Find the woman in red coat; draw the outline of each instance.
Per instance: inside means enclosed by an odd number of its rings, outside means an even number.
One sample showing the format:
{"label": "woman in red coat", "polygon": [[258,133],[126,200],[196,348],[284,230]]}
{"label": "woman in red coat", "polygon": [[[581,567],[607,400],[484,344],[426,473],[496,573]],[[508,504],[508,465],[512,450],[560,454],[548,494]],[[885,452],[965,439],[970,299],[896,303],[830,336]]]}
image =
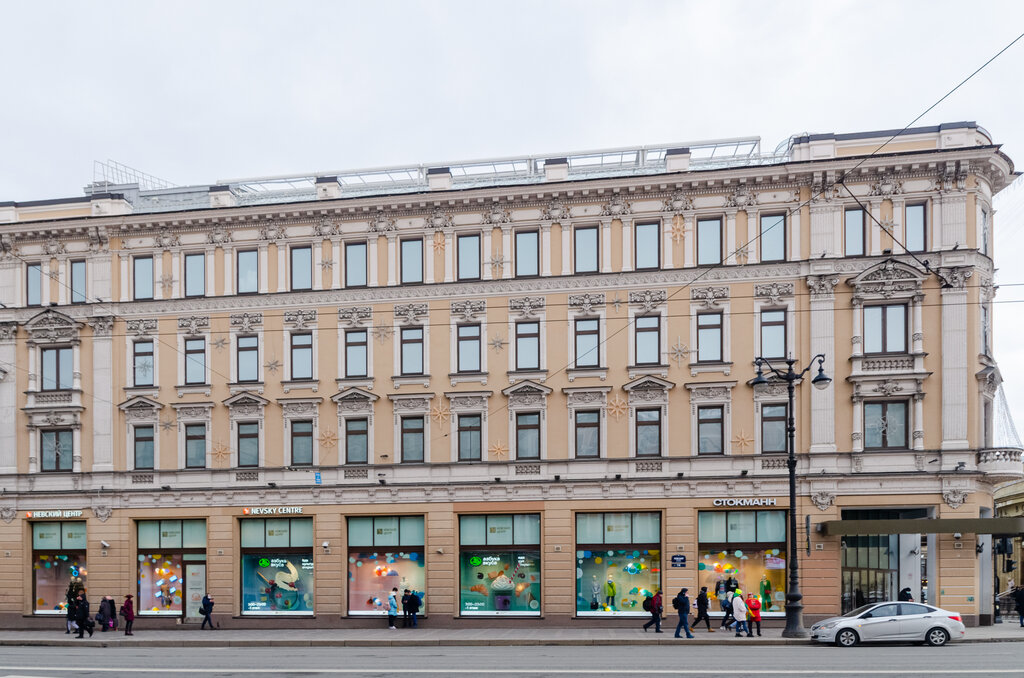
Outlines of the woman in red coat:
{"label": "woman in red coat", "polygon": [[125,636],[133,636],[132,629],[134,619],[133,598],[132,594],[126,594],[124,602],[119,610],[125,621]]}
{"label": "woman in red coat", "polygon": [[[758,598],[754,593],[749,593],[746,601],[748,610],[748,617],[751,627],[756,624],[757,631],[757,635],[761,637],[761,629],[760,625],[761,619],[761,603]],[[748,630],[753,630],[752,627]]]}

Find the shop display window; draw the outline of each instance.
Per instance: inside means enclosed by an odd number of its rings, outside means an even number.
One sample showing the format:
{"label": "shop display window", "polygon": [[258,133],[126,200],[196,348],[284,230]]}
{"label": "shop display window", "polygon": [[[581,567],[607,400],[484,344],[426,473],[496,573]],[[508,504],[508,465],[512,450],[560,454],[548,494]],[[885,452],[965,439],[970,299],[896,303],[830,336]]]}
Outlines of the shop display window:
{"label": "shop display window", "polygon": [[513,515],[460,515],[460,610],[462,615],[540,616],[541,612],[541,583],[540,516],[536,514],[517,514]]}
{"label": "shop display window", "polygon": [[32,523],[34,614],[66,614],[68,593],[85,588],[87,579],[86,556],[86,522],[40,522]]}
{"label": "shop display window", "polygon": [[[706,586],[710,597],[716,597],[720,605],[727,599],[729,593],[740,589],[744,595],[753,592],[761,599],[762,615],[784,615],[787,556],[786,547],[786,511],[709,511],[698,513],[698,587]],[[712,612],[722,612],[712,607]]]}
{"label": "shop display window", "polygon": [[388,596],[393,588],[399,588],[399,599],[406,588],[421,599],[420,613],[424,615],[426,608],[425,585],[424,516],[348,517],[348,584],[349,588],[348,601],[349,615],[386,615]]}
{"label": "shop display window", "polygon": [[245,519],[241,521],[241,543],[242,549],[241,572],[241,614],[246,615],[311,615],[314,611],[313,521],[309,518],[270,518],[266,519]]}
{"label": "shop display window", "polygon": [[[184,610],[183,603],[186,588],[185,563],[205,561],[206,537],[206,522],[201,520],[141,520],[137,522],[138,548],[138,587],[137,612],[141,615],[156,615],[181,616]],[[192,587],[205,588],[205,583],[192,582]]]}
{"label": "shop display window", "polygon": [[661,583],[661,514],[656,512],[636,513],[577,513],[576,518],[576,608],[578,616],[647,616],[642,607],[643,598],[659,590]]}

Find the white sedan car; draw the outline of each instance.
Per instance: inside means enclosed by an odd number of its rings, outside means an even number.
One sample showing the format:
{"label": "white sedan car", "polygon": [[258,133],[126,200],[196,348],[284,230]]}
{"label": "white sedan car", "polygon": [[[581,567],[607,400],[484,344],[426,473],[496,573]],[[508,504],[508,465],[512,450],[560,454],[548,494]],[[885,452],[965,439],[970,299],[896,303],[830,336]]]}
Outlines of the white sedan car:
{"label": "white sedan car", "polygon": [[911,642],[926,643],[933,646],[942,646],[952,640],[961,640],[965,634],[965,628],[961,617],[958,613],[915,602],[882,602],[862,606],[841,616],[828,618],[811,626],[811,639],[823,643],[832,643],[844,647],[852,647],[861,642]]}

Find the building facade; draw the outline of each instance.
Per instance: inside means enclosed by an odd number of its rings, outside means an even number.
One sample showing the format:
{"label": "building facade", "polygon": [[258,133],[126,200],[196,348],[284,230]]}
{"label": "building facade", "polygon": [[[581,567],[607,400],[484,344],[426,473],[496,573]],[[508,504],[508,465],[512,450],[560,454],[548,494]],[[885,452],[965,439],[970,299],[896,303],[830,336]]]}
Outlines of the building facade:
{"label": "building facade", "polygon": [[[735,142],[648,148],[188,187],[96,184],[81,198],[0,205],[0,484],[0,572],[8,584],[0,594],[2,625],[52,624],[73,576],[94,596],[134,594],[141,616],[163,624],[196,621],[203,591],[216,593],[220,618],[236,626],[375,625],[392,586],[419,591],[430,623],[454,625],[519,616],[543,623],[624,621],[640,615],[646,591],[702,587],[756,591],[769,619],[782,616],[788,543],[798,541],[805,611],[809,620],[894,595],[901,587],[976,622],[991,614],[992,559],[973,534],[841,534],[844,519],[990,518],[995,484],[1023,476],[1019,449],[993,447],[991,421],[1000,374],[992,353],[992,197],[1014,178],[1012,163],[977,124],[960,123],[908,130],[876,153],[892,132],[798,136],[774,155]],[[788,502],[785,383],[751,386],[755,357],[805,364],[820,353],[833,384],[821,391],[797,384],[794,415],[799,480],[797,506]],[[787,511],[797,511],[798,534],[787,534]]]}

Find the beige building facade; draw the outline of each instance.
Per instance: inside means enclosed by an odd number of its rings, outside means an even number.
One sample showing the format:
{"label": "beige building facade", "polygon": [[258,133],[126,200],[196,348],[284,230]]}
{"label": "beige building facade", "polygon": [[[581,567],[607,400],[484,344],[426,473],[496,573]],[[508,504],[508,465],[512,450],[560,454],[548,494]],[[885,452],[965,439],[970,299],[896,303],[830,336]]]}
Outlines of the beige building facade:
{"label": "beige building facade", "polygon": [[[517,617],[537,623],[624,623],[641,616],[646,592],[707,586],[713,594],[740,588],[760,595],[767,618],[782,617],[788,543],[798,542],[805,611],[810,620],[895,595],[903,587],[976,623],[992,616],[992,556],[983,536],[928,532],[926,518],[991,518],[995,485],[1024,476],[1019,449],[993,447],[992,416],[1000,374],[992,352],[992,197],[1014,178],[1012,163],[974,122],[909,130],[875,153],[893,132],[796,136],[777,154],[741,153],[732,141],[287,179],[180,188],[92,185],[84,198],[0,205],[0,482],[0,572],[8,584],[0,594],[2,625],[53,624],[73,576],[82,580],[92,596],[134,594],[142,618],[156,624],[198,622],[198,601],[210,590],[223,624],[267,627],[377,625],[392,586],[421,593],[429,624],[456,625]],[[819,353],[833,383],[822,391],[798,383],[795,402],[798,502],[788,506],[785,384],[752,385],[755,357],[806,364]],[[922,519],[919,533],[840,536],[843,519]],[[798,534],[786,534],[790,510],[797,512]]]}

